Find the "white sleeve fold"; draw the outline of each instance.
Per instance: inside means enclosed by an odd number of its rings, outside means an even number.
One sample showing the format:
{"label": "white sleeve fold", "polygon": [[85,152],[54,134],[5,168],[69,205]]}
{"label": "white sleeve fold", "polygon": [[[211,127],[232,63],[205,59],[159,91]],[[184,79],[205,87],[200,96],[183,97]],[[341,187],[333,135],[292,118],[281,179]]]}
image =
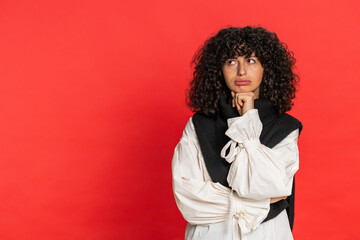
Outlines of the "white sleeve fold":
{"label": "white sleeve fold", "polygon": [[262,221],[266,218],[270,208],[270,198],[259,200],[247,199],[239,197],[237,193],[224,186],[219,183],[212,182],[209,178],[197,139],[191,119],[185,128],[182,138],[175,149],[172,161],[173,190],[177,205],[184,218],[190,223],[194,225],[204,225],[221,222],[230,219],[240,226],[241,232],[245,234],[258,227]]}
{"label": "white sleeve fold", "polygon": [[225,134],[232,139],[223,148],[221,154],[231,165],[227,179],[230,187],[234,190],[242,197],[254,199],[263,199],[291,195],[293,177],[299,166],[299,154],[297,144],[299,130],[297,129],[292,132],[278,144],[273,148],[269,148],[260,143],[259,139],[262,129],[262,124],[259,117],[257,109],[251,109],[242,116],[234,118],[228,119],[228,129]]}

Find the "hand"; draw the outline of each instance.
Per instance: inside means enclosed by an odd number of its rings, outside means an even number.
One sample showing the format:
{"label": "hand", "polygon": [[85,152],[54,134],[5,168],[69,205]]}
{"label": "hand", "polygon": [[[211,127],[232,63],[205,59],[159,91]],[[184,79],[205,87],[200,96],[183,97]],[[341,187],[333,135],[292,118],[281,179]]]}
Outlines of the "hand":
{"label": "hand", "polygon": [[253,109],[254,109],[254,103],[255,95],[253,92],[237,93],[231,91],[232,99],[232,106],[237,108],[238,112],[239,112],[240,116],[244,115],[248,110]]}
{"label": "hand", "polygon": [[287,198],[289,196],[283,196],[285,197],[281,197],[271,198],[270,201],[271,204],[279,201]]}

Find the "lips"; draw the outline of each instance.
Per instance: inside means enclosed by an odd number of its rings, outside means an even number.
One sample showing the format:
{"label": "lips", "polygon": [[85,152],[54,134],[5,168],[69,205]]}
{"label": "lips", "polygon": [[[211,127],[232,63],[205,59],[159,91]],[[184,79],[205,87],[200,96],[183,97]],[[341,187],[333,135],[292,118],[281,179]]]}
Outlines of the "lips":
{"label": "lips", "polygon": [[247,85],[250,84],[251,81],[246,79],[238,79],[240,80],[235,80],[235,84],[239,86]]}

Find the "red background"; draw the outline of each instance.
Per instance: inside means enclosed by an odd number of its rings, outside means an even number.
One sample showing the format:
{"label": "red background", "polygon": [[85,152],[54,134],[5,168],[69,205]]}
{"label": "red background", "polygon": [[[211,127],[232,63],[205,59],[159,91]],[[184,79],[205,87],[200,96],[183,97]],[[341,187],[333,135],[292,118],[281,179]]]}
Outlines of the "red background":
{"label": "red background", "polygon": [[331,1],[232,1],[118,1],[112,0],[90,1],[1,0],[0,5],[0,240],[85,239],[89,240],[136,239],[183,239],[186,223],[176,207],[171,188],[171,162],[173,151],[191,114],[184,104],[184,93],[192,74],[190,61],[197,48],[209,37],[227,25],[241,26],[257,24],[276,32],[295,54],[301,82],[294,108],[290,113],[302,121],[304,128],[299,141],[300,155],[300,169],[297,173],[295,239],[359,239],[359,151],[360,115],[357,109],[360,102],[359,22],[360,2],[355,0]]}

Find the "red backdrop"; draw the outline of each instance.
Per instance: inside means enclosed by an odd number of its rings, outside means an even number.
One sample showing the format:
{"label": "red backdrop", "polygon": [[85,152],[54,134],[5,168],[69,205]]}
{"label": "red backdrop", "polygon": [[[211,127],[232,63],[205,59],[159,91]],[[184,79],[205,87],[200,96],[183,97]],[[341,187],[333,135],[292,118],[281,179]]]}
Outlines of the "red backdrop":
{"label": "red backdrop", "polygon": [[297,174],[295,233],[295,239],[360,239],[359,228],[359,131],[360,115],[357,109],[360,103],[359,22],[360,2],[355,0],[331,1],[265,1],[248,2],[231,0],[223,2],[206,0],[192,1],[126,1],[104,0],[100,1],[68,0],[62,1],[26,0],[12,1],[1,0],[0,7],[0,239],[5,240],[66,240],[161,239],[183,239],[186,223],[176,207],[171,188],[171,162],[173,151],[191,114],[184,104],[184,93],[192,74],[189,62],[197,48],[209,37],[227,25],[241,26],[258,24],[276,32],[295,54],[301,81],[294,108],[290,113],[302,121],[304,128],[299,141],[301,168]]}

